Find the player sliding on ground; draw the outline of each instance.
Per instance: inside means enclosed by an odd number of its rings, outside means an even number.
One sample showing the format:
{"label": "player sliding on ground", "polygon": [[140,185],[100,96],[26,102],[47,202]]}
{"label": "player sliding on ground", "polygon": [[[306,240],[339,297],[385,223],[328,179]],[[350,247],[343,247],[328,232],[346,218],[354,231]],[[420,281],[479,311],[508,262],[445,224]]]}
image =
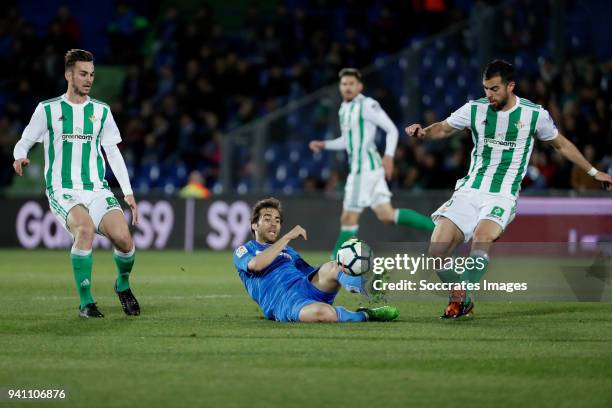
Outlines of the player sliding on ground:
{"label": "player sliding on ground", "polygon": [[[393,161],[398,139],[398,130],[376,100],[362,95],[363,85],[360,72],[353,68],[343,68],[339,74],[340,82],[339,86],[343,102],[339,111],[339,119],[341,130],[341,136],[333,140],[324,141],[316,140],[310,142],[309,147],[315,152],[325,149],[330,150],[347,150],[350,170],[346,183],[341,220],[341,229],[332,254],[332,259],[336,258],[337,250],[341,244],[358,233],[360,215],[364,208],[370,207],[380,221],[386,224],[398,224],[432,232],[434,225],[430,218],[410,209],[394,209],[390,202],[392,194],[387,185],[385,178],[390,179],[393,173]],[[375,144],[375,138],[378,126],[386,132],[385,154],[381,160]]]}
{"label": "player sliding on ground", "polygon": [[20,177],[23,173],[23,167],[29,164],[27,157],[29,151],[35,143],[44,143],[46,192],[52,213],[74,238],[71,254],[72,267],[80,299],[79,316],[86,318],[100,318],[104,316],[98,309],[91,294],[92,276],[92,246],[95,232],[108,237],[114,246],[114,258],[118,272],[114,287],[126,315],[140,315],[139,304],[129,288],[129,277],[135,258],[134,244],[120,204],[111,191],[104,177],[105,162],[100,148],[104,148],[109,163],[132,212],[132,225],[138,222],[137,204],[133,195],[126,166],[117,145],[121,140],[119,131],[108,106],[88,96],[94,80],[93,55],[87,51],[74,49],[65,54],[65,77],[68,83],[67,92],[62,96],[39,103],[14,150],[14,169]]}
{"label": "player sliding on ground", "polygon": [[261,309],[266,319],[284,322],[341,322],[392,321],[400,315],[397,308],[390,306],[384,306],[376,308],[360,308],[356,311],[350,311],[340,306],[331,306],[342,285],[364,291],[362,276],[351,276],[342,272],[335,261],[328,262],[317,268],[311,266],[292,248],[288,244],[293,240],[299,238],[307,239],[307,233],[302,227],[296,226],[285,235],[280,236],[282,221],[281,203],[272,197],[256,203],[252,210],[251,229],[254,239],[236,249],[233,257],[235,265],[248,293]]}
{"label": "player sliding on ground", "polygon": [[[513,94],[515,86],[513,66],[505,61],[494,60],[486,66],[483,76],[483,85],[486,97],[467,103],[445,120],[424,128],[419,124],[410,125],[405,130],[408,135],[426,139],[442,139],[450,136],[459,130],[470,129],[474,145],[469,172],[465,177],[457,181],[455,192],[451,198],[431,215],[436,225],[431,237],[430,256],[449,257],[460,243],[472,240],[471,256],[483,258],[485,262],[478,262],[484,267],[468,269],[461,275],[452,270],[435,271],[443,282],[479,282],[488,268],[488,251],[492,243],[497,240],[515,215],[516,203],[522,180],[526,172],[535,137],[553,146],[558,152],[597,180],[607,184],[612,182],[611,176],[594,168],[571,142],[559,133],[548,112],[540,106]],[[448,306],[441,318],[455,318],[469,314],[473,311],[474,305],[471,294],[458,290],[450,293]]]}

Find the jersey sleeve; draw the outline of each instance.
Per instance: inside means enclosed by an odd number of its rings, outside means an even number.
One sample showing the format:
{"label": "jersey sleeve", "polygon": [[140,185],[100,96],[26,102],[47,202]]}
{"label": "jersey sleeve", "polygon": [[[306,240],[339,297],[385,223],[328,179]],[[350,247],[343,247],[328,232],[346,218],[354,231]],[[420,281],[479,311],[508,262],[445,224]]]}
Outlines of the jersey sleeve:
{"label": "jersey sleeve", "polygon": [[398,129],[377,101],[371,98],[367,98],[364,102],[363,109],[363,115],[364,119],[370,121],[385,131],[386,137],[385,155],[394,156],[398,140],[399,134]]}
{"label": "jersey sleeve", "polygon": [[39,103],[36,108],[32,116],[30,121],[23,131],[22,135],[22,139],[24,139],[31,144],[38,143],[42,143],[44,134],[47,130],[47,124],[46,115],[43,106]]}
{"label": "jersey sleeve", "polygon": [[25,128],[20,139],[16,144],[13,151],[14,160],[26,159],[29,151],[35,143],[42,143],[44,134],[47,130],[47,124],[46,115],[41,104],[38,104],[28,124]]}
{"label": "jersey sleeve", "polygon": [[452,127],[456,129],[461,130],[466,128],[470,128],[470,103],[468,102],[461,107],[450,115],[445,121]]}
{"label": "jersey sleeve", "polygon": [[344,135],[332,140],[325,140],[324,143],[325,147],[323,147],[327,150],[344,150],[346,147],[346,139],[345,135]]}
{"label": "jersey sleeve", "polygon": [[129,173],[122,155],[117,145],[108,145],[103,147],[106,154],[107,160],[120,186],[124,196],[131,195],[133,194],[129,177]]}
{"label": "jersey sleeve", "polygon": [[537,120],[536,125],[536,133],[535,135],[538,140],[545,141],[549,141],[554,139],[558,136],[558,131],[556,126],[553,120],[548,111],[544,109],[540,109],[540,113]]}
{"label": "jersey sleeve", "polygon": [[293,262],[295,267],[303,274],[307,276],[316,269],[306,262],[300,255],[296,250],[291,247],[287,246],[287,250],[290,251],[291,255],[294,260]]}
{"label": "jersey sleeve", "polygon": [[234,252],[233,257],[233,261],[236,268],[239,272],[242,271],[246,273],[252,273],[252,271],[249,271],[248,266],[249,261],[255,257],[255,253],[248,248],[248,243],[238,247]]}
{"label": "jersey sleeve", "polygon": [[101,138],[101,145],[106,146],[115,145],[121,142],[121,138],[119,130],[110,109],[109,109],[107,117],[103,126],[100,138]]}

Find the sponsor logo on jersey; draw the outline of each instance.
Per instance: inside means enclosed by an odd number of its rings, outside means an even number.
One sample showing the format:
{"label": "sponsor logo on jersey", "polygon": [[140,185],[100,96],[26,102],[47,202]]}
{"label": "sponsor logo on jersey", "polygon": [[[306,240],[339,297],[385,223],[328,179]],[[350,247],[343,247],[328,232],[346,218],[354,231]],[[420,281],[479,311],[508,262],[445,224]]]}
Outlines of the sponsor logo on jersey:
{"label": "sponsor logo on jersey", "polygon": [[[76,142],[89,142],[93,140],[93,135],[84,135],[79,132],[80,133],[66,134],[62,134],[62,139],[63,141]],[[75,129],[78,130],[82,130],[79,128]]]}
{"label": "sponsor logo on jersey", "polygon": [[112,208],[115,208],[120,207],[118,200],[114,197],[106,197],[107,206],[106,209],[108,210]]}
{"label": "sponsor logo on jersey", "polygon": [[485,144],[491,147],[504,148],[515,148],[516,146],[516,142],[512,141],[508,141],[489,138],[485,138],[484,140]]}
{"label": "sponsor logo on jersey", "polygon": [[69,201],[73,201],[74,200],[72,196],[73,195],[67,194],[62,194],[62,196],[65,200]]}
{"label": "sponsor logo on jersey", "polygon": [[490,216],[501,219],[505,211],[504,209],[498,206],[494,206],[491,211],[489,215]]}

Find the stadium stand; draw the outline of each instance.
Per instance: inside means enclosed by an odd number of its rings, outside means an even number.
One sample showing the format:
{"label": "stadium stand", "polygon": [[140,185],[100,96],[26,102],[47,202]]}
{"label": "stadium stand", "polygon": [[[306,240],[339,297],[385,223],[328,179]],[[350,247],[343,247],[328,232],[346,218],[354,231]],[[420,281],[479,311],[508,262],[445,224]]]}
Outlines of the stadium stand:
{"label": "stadium stand", "polygon": [[[46,1],[41,7],[28,7],[29,1],[14,2],[0,23],[0,156],[6,164],[12,161],[12,149],[37,102],[64,91],[62,54],[71,47],[89,48],[95,53],[99,76],[93,94],[110,102],[124,140],[122,147],[137,192],[177,193],[193,169],[204,174],[209,189],[220,192],[221,145],[226,134],[336,81],[337,72],[342,66],[371,67],[385,77],[384,88],[371,87],[398,127],[403,130],[402,82],[406,76],[380,62],[403,49],[414,47],[456,23],[461,29],[438,37],[422,51],[416,73],[418,119],[425,123],[442,119],[466,100],[482,94],[478,74],[480,67],[479,47],[484,15],[494,12],[502,22],[503,40],[491,45],[495,55],[512,61],[520,74],[517,93],[548,108],[560,129],[604,170],[612,166],[611,100],[610,83],[612,68],[610,45],[602,44],[602,25],[589,24],[594,18],[603,19],[612,12],[568,1],[566,11],[568,46],[559,60],[549,20],[550,6],[547,2],[516,0],[495,8],[484,1],[418,2],[370,1],[367,10],[355,1],[290,1],[264,7],[254,3],[219,13],[214,4],[196,8],[189,2],[177,2],[177,6],[164,8],[157,2],[104,2],[94,16],[79,2]],[[269,130],[263,155],[266,165],[264,190],[288,193],[326,189],[345,168],[342,156],[332,159],[327,154],[313,155],[307,150],[307,140],[337,133],[325,112],[313,120],[296,110]],[[401,137],[391,187],[402,190],[448,188],[465,172],[471,147],[458,140],[428,145]],[[572,176],[572,168],[549,149],[535,148],[524,186],[525,190],[560,189],[582,190],[595,187]],[[247,144],[235,151],[235,182],[224,191],[250,192],[256,187],[251,177],[255,167]],[[117,86],[106,85],[103,73],[106,66],[119,66]],[[13,173],[8,165],[0,171],[0,189],[13,184]]]}

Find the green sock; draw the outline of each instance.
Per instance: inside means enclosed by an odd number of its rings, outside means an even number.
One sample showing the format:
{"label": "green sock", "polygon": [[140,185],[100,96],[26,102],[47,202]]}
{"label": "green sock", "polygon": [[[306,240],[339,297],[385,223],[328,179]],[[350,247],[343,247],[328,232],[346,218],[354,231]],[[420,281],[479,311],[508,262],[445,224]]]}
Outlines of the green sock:
{"label": "green sock", "polygon": [[464,273],[466,280],[471,283],[478,283],[482,278],[488,269],[489,259],[486,253],[478,254],[473,253],[470,258],[474,259],[474,266],[466,269]]}
{"label": "green sock", "polygon": [[75,280],[80,299],[80,308],[82,308],[86,305],[94,302],[91,293],[91,280],[93,259],[91,250],[81,250],[73,248],[71,252],[71,261]]}
{"label": "green sock", "polygon": [[132,270],[135,259],[135,247],[129,253],[123,253],[117,250],[114,250],[114,258],[117,268],[117,278],[116,282],[117,286],[117,291],[123,291],[129,288],[129,276]]}
{"label": "green sock", "polygon": [[[487,271],[489,262],[488,255],[483,252],[473,252],[469,258],[474,259],[474,265],[468,268],[466,267],[462,280],[474,284],[479,283],[484,275]],[[469,290],[466,290],[466,302],[470,302],[470,297]]]}
{"label": "green sock", "polygon": [[433,231],[435,226],[433,222],[430,217],[424,215],[417,212],[413,210],[401,208],[396,210],[395,216],[396,220],[396,224],[408,226],[417,229],[428,231]]}
{"label": "green sock", "polygon": [[458,274],[452,269],[445,269],[441,270],[436,270],[436,273],[441,281],[445,283],[460,283],[461,281],[461,276]]}
{"label": "green sock", "polygon": [[352,226],[348,227],[342,226],[338,237],[335,244],[331,257],[332,260],[335,260],[337,252],[342,244],[349,239],[353,237],[357,234],[359,227],[357,224],[356,226]]}

